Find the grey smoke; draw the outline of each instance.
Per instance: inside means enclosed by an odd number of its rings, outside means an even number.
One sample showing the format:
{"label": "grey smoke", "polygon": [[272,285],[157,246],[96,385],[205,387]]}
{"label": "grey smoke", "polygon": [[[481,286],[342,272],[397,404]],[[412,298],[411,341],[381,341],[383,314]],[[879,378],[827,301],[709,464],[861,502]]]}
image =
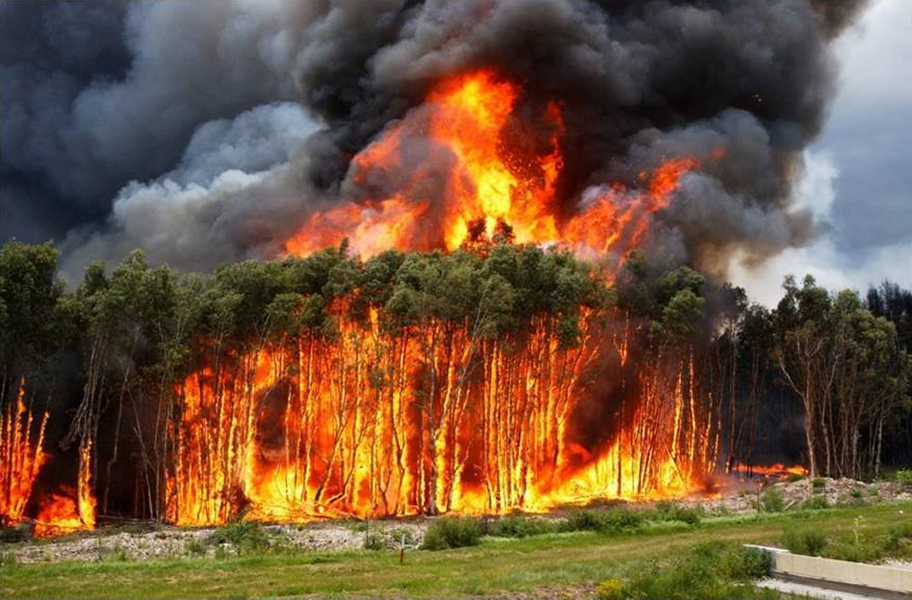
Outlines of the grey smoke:
{"label": "grey smoke", "polygon": [[4,87],[0,102],[0,237],[39,238],[50,235],[62,241],[71,277],[91,258],[115,259],[136,246],[146,248],[152,261],[203,269],[234,258],[275,255],[283,238],[303,222],[314,208],[365,195],[346,175],[350,158],[386,127],[414,111],[430,87],[447,75],[489,65],[525,84],[514,127],[538,131],[531,108],[552,97],[563,101],[566,169],[559,184],[563,215],[573,214],[586,190],[613,180],[632,181],[637,170],[675,156],[704,154],[723,146],[725,158],[685,177],[659,228],[662,243],[678,248],[682,259],[721,273],[734,247],[756,261],[807,241],[819,227],[808,214],[790,208],[790,187],[801,168],[801,151],[820,130],[837,71],[828,43],[860,9],[861,2],[829,3],[809,0],[592,3],[584,0],[376,2],[97,3],[87,2],[46,3],[21,0],[0,4],[0,79]]}

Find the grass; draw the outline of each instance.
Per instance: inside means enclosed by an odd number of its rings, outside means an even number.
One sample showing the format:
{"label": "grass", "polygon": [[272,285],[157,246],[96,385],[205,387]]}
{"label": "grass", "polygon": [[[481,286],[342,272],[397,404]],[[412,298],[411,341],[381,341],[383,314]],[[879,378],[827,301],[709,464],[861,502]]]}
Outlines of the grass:
{"label": "grass", "polygon": [[[663,597],[671,585],[680,587],[677,597],[731,592],[737,586],[737,597],[764,597],[763,593],[741,582],[747,579],[737,573],[751,570],[750,561],[730,557],[741,543],[774,544],[780,542],[784,530],[799,528],[827,531],[833,539],[888,540],[894,535],[900,556],[907,545],[901,531],[893,531],[912,514],[912,501],[812,511],[796,510],[752,516],[703,517],[699,526],[644,526],[631,530],[546,533],[519,538],[481,537],[479,545],[434,552],[407,550],[404,565],[399,565],[399,550],[327,552],[280,552],[228,554],[220,558],[190,556],[164,560],[37,563],[2,563],[3,598],[208,598],[251,597],[376,597],[459,598],[488,594],[510,594],[535,589],[556,591],[572,588],[594,589],[597,584],[613,580],[644,598]],[[719,571],[705,572],[707,561],[718,565]],[[707,557],[729,557],[718,561]]]}
{"label": "grass", "polygon": [[907,516],[903,521],[898,520],[887,529],[869,527],[864,515],[860,513],[852,522],[851,530],[844,530],[831,534],[818,528],[792,529],[784,531],[782,541],[784,546],[792,552],[803,554],[856,562],[876,562],[888,557],[912,559],[912,521]]}

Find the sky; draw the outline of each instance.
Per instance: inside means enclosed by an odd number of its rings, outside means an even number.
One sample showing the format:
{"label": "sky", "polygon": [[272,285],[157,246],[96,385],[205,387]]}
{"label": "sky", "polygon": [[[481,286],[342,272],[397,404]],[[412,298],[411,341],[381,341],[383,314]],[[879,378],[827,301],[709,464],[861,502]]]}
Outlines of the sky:
{"label": "sky", "polygon": [[841,65],[839,89],[820,137],[805,152],[805,173],[795,189],[796,201],[828,223],[828,230],[809,246],[787,250],[755,270],[737,266],[731,272],[733,282],[744,287],[751,298],[772,307],[781,295],[780,283],[786,274],[813,274],[819,283],[831,289],[853,288],[863,292],[870,285],[888,279],[908,288],[912,283],[912,34],[912,0],[875,0],[855,24],[845,31],[835,45]]}

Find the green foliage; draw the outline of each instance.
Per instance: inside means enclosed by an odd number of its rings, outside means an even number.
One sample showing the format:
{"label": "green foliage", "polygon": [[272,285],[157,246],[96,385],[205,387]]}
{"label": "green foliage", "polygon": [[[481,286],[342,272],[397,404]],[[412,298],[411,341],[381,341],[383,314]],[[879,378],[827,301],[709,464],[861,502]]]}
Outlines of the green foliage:
{"label": "green foliage", "polygon": [[655,513],[658,520],[669,521],[677,521],[693,525],[698,525],[704,512],[701,507],[683,507],[676,503],[668,501],[658,501],[655,506]]}
{"label": "green foliage", "polygon": [[906,486],[912,486],[912,469],[905,469],[896,471],[895,476],[896,481]]}
{"label": "green foliage", "polygon": [[626,530],[631,530],[640,526],[644,520],[642,515],[634,511],[618,508],[603,510],[582,509],[571,512],[568,516],[567,520],[560,525],[560,529],[564,531],[594,531],[604,533],[615,533]]}
{"label": "green foliage", "polygon": [[516,515],[511,515],[499,519],[493,522],[489,527],[487,533],[494,536],[501,537],[523,538],[529,536],[551,533],[557,530],[556,525],[552,522],[545,519]]}
{"label": "green foliage", "polygon": [[373,533],[368,533],[365,537],[363,547],[367,550],[381,550],[387,547],[383,539],[379,534]]}
{"label": "green foliage", "polygon": [[478,545],[481,535],[479,519],[467,517],[442,517],[433,521],[425,533],[421,549],[430,550],[440,550]]}
{"label": "green foliage", "polygon": [[816,478],[812,480],[812,487],[815,492],[820,492],[824,490],[826,486],[826,480],[823,478]]}
{"label": "green foliage", "polygon": [[778,594],[770,590],[759,589],[750,585],[750,580],[765,576],[769,569],[769,558],[760,550],[746,549],[734,545],[711,542],[693,547],[670,565],[664,568],[648,569],[630,581],[626,586],[622,597],[644,599],[716,599],[739,598],[778,598]]}
{"label": "green foliage", "polygon": [[44,360],[56,342],[55,319],[56,307],[64,287],[55,278],[58,254],[50,243],[39,245],[29,245],[13,240],[0,247],[0,366],[17,375],[29,367]]}
{"label": "green foliage", "polygon": [[206,546],[200,539],[194,538],[185,542],[185,550],[188,554],[197,555],[202,555],[206,553]]}
{"label": "green foliage", "polygon": [[222,527],[211,534],[207,539],[208,543],[215,545],[229,544],[234,547],[237,553],[252,552],[260,551],[269,548],[271,544],[269,536],[259,524],[252,522],[239,522]]}
{"label": "green foliage", "polygon": [[819,495],[814,495],[805,501],[801,506],[806,509],[816,510],[829,508],[829,504],[825,496]]}
{"label": "green foliage", "polygon": [[828,543],[827,535],[822,531],[817,529],[790,529],[784,532],[782,541],[783,545],[790,551],[794,553],[813,556],[819,556]]}
{"label": "green foliage", "polygon": [[763,510],[770,512],[782,512],[785,508],[785,502],[782,493],[776,489],[771,489],[762,496],[761,501]]}

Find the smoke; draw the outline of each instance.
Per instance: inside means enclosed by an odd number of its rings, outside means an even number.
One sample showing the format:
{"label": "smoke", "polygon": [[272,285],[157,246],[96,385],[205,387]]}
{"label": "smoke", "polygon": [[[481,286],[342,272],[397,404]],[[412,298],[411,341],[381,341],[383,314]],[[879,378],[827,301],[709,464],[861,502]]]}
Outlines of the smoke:
{"label": "smoke", "polygon": [[560,100],[566,129],[563,145],[565,167],[559,182],[560,214],[572,216],[587,191],[617,180],[635,185],[637,172],[678,156],[700,156],[701,170],[685,176],[668,209],[662,213],[652,242],[711,272],[724,273],[733,254],[752,264],[812,239],[819,226],[808,212],[791,206],[791,184],[802,171],[802,150],[818,133],[833,91],[836,66],[828,44],[857,13],[863,3],[784,0],[765,2],[611,2],[603,5],[581,0],[467,0],[463,2],[282,2],[180,3],[4,2],[0,10],[2,48],[0,114],[2,238],[63,239],[65,270],[72,278],[92,258],[116,259],[135,246],[146,248],[152,261],[199,269],[243,257],[272,255],[314,209],[362,194],[348,176],[350,159],[384,129],[418,108],[429,89],[443,77],[478,67],[492,67],[524,85],[515,126],[534,129],[522,108],[551,99]]}

